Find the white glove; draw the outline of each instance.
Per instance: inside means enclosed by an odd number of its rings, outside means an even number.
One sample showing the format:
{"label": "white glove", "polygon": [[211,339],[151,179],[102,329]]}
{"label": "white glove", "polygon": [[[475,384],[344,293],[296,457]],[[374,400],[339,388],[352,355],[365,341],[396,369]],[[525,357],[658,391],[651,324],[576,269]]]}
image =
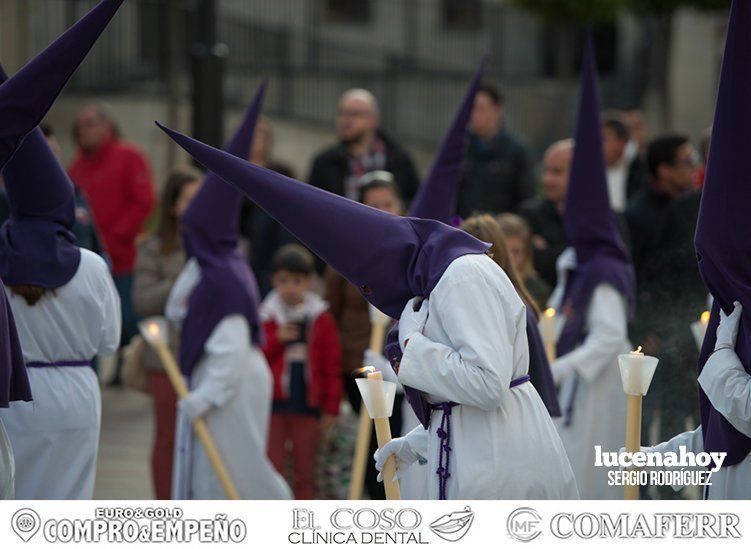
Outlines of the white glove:
{"label": "white glove", "polygon": [[399,384],[397,376],[387,358],[382,354],[374,352],[370,349],[366,349],[363,360],[363,365],[372,367],[377,371],[382,373],[383,380],[393,382]]}
{"label": "white glove", "polygon": [[716,332],[716,340],[715,351],[725,348],[733,350],[735,348],[739,327],[740,320],[742,312],[742,306],[737,300],[734,304],[734,311],[729,315],[725,315],[724,311],[720,308],[720,322]]}
{"label": "white glove", "polygon": [[572,361],[568,360],[555,360],[550,366],[552,376],[555,384],[558,385],[574,373],[574,367]]}
{"label": "white glove", "polygon": [[[382,472],[388,458],[393,454],[396,460],[396,468],[393,481],[401,478],[406,470],[415,462],[421,459],[421,455],[413,448],[409,441],[411,432],[406,436],[393,439],[374,453],[375,466],[379,473],[376,480],[383,482]],[[427,434],[426,430],[419,426],[419,428]]]}
{"label": "white glove", "polygon": [[422,299],[415,297],[408,301],[399,319],[399,340],[402,351],[405,351],[405,342],[409,339],[412,334],[418,333],[422,333],[428,318],[428,300],[424,298],[418,311],[414,311],[414,304],[416,299]]}
{"label": "white glove", "polygon": [[187,418],[191,422],[204,415],[208,412],[211,407],[211,403],[206,399],[195,393],[191,392],[185,397],[179,400],[177,405],[179,411],[183,413]]}

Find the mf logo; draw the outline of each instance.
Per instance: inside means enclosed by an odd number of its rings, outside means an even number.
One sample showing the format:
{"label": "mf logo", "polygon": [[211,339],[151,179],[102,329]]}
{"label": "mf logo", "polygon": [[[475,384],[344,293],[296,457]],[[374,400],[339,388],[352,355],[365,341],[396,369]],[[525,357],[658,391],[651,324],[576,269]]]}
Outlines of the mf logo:
{"label": "mf logo", "polygon": [[540,516],[534,509],[527,507],[523,507],[515,510],[509,516],[506,524],[508,534],[513,538],[522,542],[528,542],[537,538],[541,533],[540,525],[542,521]]}

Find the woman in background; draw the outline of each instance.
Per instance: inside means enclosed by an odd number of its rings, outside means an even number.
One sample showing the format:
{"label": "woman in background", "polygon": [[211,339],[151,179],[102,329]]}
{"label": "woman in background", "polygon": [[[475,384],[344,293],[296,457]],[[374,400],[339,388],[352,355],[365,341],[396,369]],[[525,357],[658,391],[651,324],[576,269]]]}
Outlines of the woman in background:
{"label": "woman in background", "polygon": [[[135,313],[140,317],[164,315],[167,299],[174,283],[185,264],[185,254],[180,236],[180,218],[199,188],[202,177],[201,173],[191,167],[181,167],[173,170],[166,180],[160,199],[160,214],[156,231],[138,245],[134,274],[132,300]],[[170,499],[172,478],[177,396],[157,355],[150,347],[145,346],[142,357],[144,367],[148,372],[149,389],[153,397],[154,409],[154,437],[151,460],[152,476],[156,499]],[[175,354],[179,348],[177,332],[170,326],[170,346]]]}
{"label": "woman in background", "polygon": [[536,305],[537,312],[545,307],[552,290],[548,284],[535,270],[533,264],[533,258],[532,235],[529,226],[523,218],[515,214],[507,213],[499,215],[495,218],[502,232],[508,252],[509,258],[519,276],[520,281],[524,286]]}

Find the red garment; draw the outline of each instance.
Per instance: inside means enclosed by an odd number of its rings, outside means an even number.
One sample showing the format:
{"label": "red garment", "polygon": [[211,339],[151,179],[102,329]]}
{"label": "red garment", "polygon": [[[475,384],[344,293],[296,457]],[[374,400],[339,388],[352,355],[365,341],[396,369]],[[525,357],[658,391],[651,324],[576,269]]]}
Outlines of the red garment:
{"label": "red garment", "polygon": [[152,211],[155,201],[152,173],[147,160],[141,151],[132,145],[111,137],[96,153],[88,154],[80,151],[69,168],[69,174],[72,180],[87,196],[94,218],[99,229],[106,249],[112,260],[114,274],[130,274],[133,270],[135,258],[135,239],[142,229],[143,224]]}
{"label": "red garment", "polygon": [[287,442],[291,442],[291,484],[293,488],[295,499],[315,500],[315,465],[320,435],[320,426],[319,419],[309,415],[301,414],[292,414],[276,413],[271,415],[268,446],[268,452],[269,458],[274,466],[281,475],[287,477]]}
{"label": "red garment", "polygon": [[[309,407],[320,409],[323,414],[337,415],[343,394],[342,379],[341,352],[337,327],[331,313],[323,312],[315,319],[306,335],[306,341],[308,348],[308,362],[305,367],[309,369],[307,392],[307,403]],[[265,341],[263,349],[271,370],[274,381],[274,400],[280,400],[285,398],[286,391],[282,384],[282,379],[284,368],[284,345],[277,337],[277,323],[273,320],[264,321]]]}
{"label": "red garment", "polygon": [[166,373],[155,371],[149,371],[149,388],[153,397],[154,415],[154,437],[151,460],[152,476],[156,500],[171,500],[172,474],[173,468],[177,397],[174,389]]}

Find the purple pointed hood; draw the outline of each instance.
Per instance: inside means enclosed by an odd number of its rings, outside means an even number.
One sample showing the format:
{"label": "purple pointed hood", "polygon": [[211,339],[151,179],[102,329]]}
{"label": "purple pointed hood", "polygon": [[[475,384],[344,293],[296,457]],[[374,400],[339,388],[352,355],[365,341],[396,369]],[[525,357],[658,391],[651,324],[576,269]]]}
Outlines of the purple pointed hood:
{"label": "purple pointed hood", "polygon": [[99,4],[55,41],[18,71],[13,77],[0,86],[0,170],[4,167],[22,141],[41,121],[65,85],[117,11],[124,0],[102,0]]}
{"label": "purple pointed hood", "polygon": [[444,137],[440,148],[427,177],[421,186],[410,208],[410,216],[426,219],[433,219],[453,226],[452,217],[455,215],[461,177],[462,163],[467,141],[467,128],[471,115],[475,98],[483,77],[487,59],[483,59],[473,77],[451,125]]}
{"label": "purple pointed hood", "polygon": [[[33,285],[53,289],[64,285],[74,276],[80,261],[80,250],[75,244],[75,237],[71,231],[75,220],[75,195],[72,183],[47,143],[40,129],[36,128],[26,138],[2,171],[2,175],[10,207],[10,217],[0,228],[0,275],[7,285]],[[7,76],[0,65],[0,82],[6,81]]]}
{"label": "purple pointed hood", "polygon": [[[748,126],[751,122],[751,108],[748,103],[751,92],[751,4],[746,0],[734,0],[731,9],[712,132],[710,150],[695,239],[699,270],[715,301],[699,360],[699,372],[714,349],[720,306],[729,315],[736,300],[743,304],[743,312],[736,347],[736,351],[746,371],[751,375],[751,225],[749,218],[751,199],[751,178],[745,165],[751,151],[751,143],[748,139]],[[738,431],[713,406],[700,388],[700,408],[705,451],[722,451],[728,453],[723,466],[735,465],[743,460],[751,450],[751,439]]]}
{"label": "purple pointed hood", "polygon": [[[239,220],[242,201],[241,191],[209,171],[201,188],[182,218],[182,231],[188,257],[195,257],[201,268],[201,280],[191,294],[186,317],[183,323],[180,344],[180,362],[184,374],[189,375],[203,354],[205,343],[218,323],[224,318],[233,314],[241,314],[249,321],[252,343],[261,344],[261,325],[258,314],[260,296],[256,281],[247,261],[239,250]],[[239,127],[225,148],[226,152],[244,160],[249,156],[256,124],[259,117],[266,86],[265,81],[258,89]]]}
{"label": "purple pointed hood", "polygon": [[597,74],[591,34],[587,38],[582,64],[580,97],[573,156],[563,218],[564,228],[568,242],[576,250],[577,268],[568,275],[563,301],[563,313],[567,318],[558,343],[558,356],[564,355],[580,344],[585,335],[584,323],[592,294],[599,284],[609,284],[625,296],[632,311],[635,297],[635,276],[630,256],[619,233],[615,214],[610,205],[603,149]]}
{"label": "purple pointed hood", "polygon": [[198,161],[227,181],[235,185],[323,260],[358,288],[369,302],[392,318],[399,318],[407,301],[416,296],[427,296],[438,282],[445,270],[454,259],[467,254],[485,253],[490,246],[465,233],[436,221],[401,217],[386,213],[251,164],[160,125],[165,132]]}

